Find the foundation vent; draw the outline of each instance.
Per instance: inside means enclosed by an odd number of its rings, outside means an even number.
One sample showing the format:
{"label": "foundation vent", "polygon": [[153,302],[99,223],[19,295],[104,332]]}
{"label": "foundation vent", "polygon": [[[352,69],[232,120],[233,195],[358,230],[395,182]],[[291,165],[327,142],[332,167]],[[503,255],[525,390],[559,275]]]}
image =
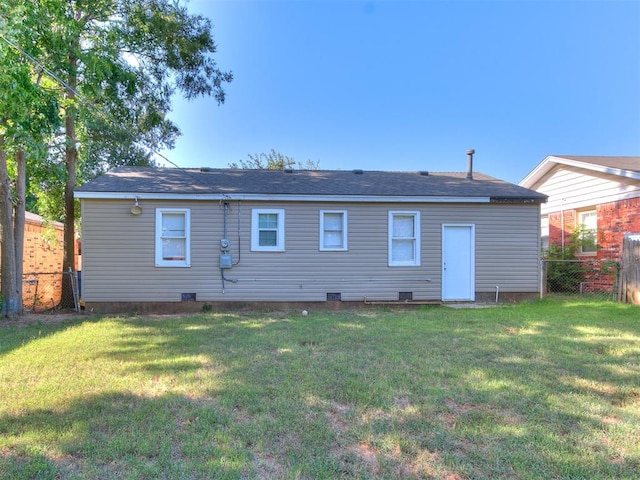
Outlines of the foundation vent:
{"label": "foundation vent", "polygon": [[327,293],[326,296],[327,301],[341,301],[341,293]]}
{"label": "foundation vent", "polygon": [[413,292],[399,292],[398,297],[400,302],[401,301],[406,301],[413,300]]}

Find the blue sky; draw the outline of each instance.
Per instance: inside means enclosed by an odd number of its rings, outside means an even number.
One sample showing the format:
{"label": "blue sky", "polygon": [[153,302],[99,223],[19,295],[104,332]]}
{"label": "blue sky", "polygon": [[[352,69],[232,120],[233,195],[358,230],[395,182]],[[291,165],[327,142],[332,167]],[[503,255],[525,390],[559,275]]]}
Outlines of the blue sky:
{"label": "blue sky", "polygon": [[437,0],[411,1],[296,1],[192,0],[187,7],[212,19],[218,50],[216,58],[221,69],[233,71],[234,81],[226,87],[227,101],[220,107],[209,97],[187,102],[176,96],[171,117],[183,131],[173,150],[162,153],[180,167],[227,167],[230,163],[272,149],[301,161],[314,160],[324,169],[465,171],[468,148],[475,148],[474,169],[516,184],[547,155],[640,155],[640,1]]}

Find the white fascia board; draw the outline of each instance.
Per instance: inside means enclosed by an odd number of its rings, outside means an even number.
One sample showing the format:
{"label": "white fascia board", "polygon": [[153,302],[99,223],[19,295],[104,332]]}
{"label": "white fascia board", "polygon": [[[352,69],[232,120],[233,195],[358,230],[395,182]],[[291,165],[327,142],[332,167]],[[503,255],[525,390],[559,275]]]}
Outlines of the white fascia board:
{"label": "white fascia board", "polygon": [[347,195],[293,195],[235,194],[228,195],[224,194],[161,194],[151,193],[89,192],[82,191],[73,193],[76,199],[125,199],[134,200],[137,196],[138,200],[188,200],[209,201],[230,200],[253,201],[280,201],[303,202],[344,202],[393,203],[490,203],[490,197],[459,197],[437,196],[369,196]]}
{"label": "white fascia board", "polygon": [[549,164],[553,156],[547,156],[544,160],[537,165],[530,173],[519,182],[519,185],[531,189],[535,184],[551,167]]}

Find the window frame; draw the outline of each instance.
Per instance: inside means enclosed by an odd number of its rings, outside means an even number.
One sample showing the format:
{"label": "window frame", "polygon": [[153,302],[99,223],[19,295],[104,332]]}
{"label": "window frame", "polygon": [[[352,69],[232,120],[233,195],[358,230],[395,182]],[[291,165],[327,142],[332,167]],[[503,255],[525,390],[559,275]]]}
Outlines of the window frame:
{"label": "window frame", "polygon": [[[252,209],[251,236],[251,251],[266,252],[281,252],[285,251],[285,209],[269,209],[261,208],[259,209]],[[259,235],[261,231],[267,229],[260,229],[259,224],[260,214],[277,214],[276,237],[276,246],[263,246],[259,244]]]}
{"label": "window frame", "polygon": [[550,224],[549,217],[550,216],[546,215],[541,217],[540,222],[540,233],[541,251],[546,252],[549,248],[549,240]]}
{"label": "window frame", "polygon": [[[182,268],[191,266],[190,257],[191,251],[190,247],[191,241],[190,226],[191,228],[190,209],[186,208],[156,208],[155,221],[155,267],[175,267]],[[163,231],[162,227],[164,214],[180,214],[184,215],[184,225],[185,231],[184,237],[165,237],[162,235]],[[185,258],[178,260],[168,260],[163,258],[163,238],[183,238],[185,243]]]}
{"label": "window frame", "polygon": [[[348,233],[347,229],[348,223],[348,215],[347,210],[320,210],[319,242],[319,251],[348,251]],[[327,246],[325,243],[325,239],[327,231],[325,228],[325,216],[328,214],[341,214],[341,228],[342,245],[338,247],[334,246]],[[335,232],[335,229],[330,231]]]}
{"label": "window frame", "polygon": [[[417,267],[421,266],[421,249],[420,230],[421,226],[420,217],[420,211],[388,211],[388,267],[403,267],[408,266],[413,267]],[[394,241],[406,239],[409,238],[413,240],[413,260],[409,261],[393,261],[393,251]],[[413,237],[394,237],[393,232],[394,218],[397,216],[409,216],[413,217]]]}
{"label": "window frame", "polygon": [[[587,227],[583,220],[586,213],[592,215],[595,220],[595,226],[593,229],[589,229],[582,233],[587,233],[591,237],[592,235],[593,241],[593,249],[584,250],[584,246],[582,242],[580,245],[579,254],[587,256],[590,255],[597,255],[597,224],[598,222],[597,211],[595,208],[586,209],[577,211],[577,228],[583,226]],[[580,239],[584,241],[584,236]]]}

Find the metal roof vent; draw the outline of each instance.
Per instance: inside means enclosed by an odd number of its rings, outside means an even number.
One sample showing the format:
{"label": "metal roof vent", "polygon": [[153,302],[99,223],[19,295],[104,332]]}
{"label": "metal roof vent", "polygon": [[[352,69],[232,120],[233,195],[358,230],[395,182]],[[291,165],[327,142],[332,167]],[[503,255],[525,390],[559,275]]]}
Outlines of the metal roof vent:
{"label": "metal roof vent", "polygon": [[207,173],[212,171],[213,170],[209,167],[201,167],[200,169],[201,173]]}
{"label": "metal roof vent", "polygon": [[474,179],[473,178],[473,156],[475,152],[475,150],[473,149],[469,149],[468,151],[467,149],[468,161],[467,174],[466,178],[470,180]]}
{"label": "metal roof vent", "polygon": [[419,171],[419,175],[422,176],[429,176],[429,172],[427,171]]}
{"label": "metal roof vent", "polygon": [[362,169],[354,169],[353,172],[354,174],[358,174],[360,175],[364,173]]}
{"label": "metal roof vent", "polygon": [[285,168],[284,171],[284,173],[293,173],[293,169],[287,168]]}

